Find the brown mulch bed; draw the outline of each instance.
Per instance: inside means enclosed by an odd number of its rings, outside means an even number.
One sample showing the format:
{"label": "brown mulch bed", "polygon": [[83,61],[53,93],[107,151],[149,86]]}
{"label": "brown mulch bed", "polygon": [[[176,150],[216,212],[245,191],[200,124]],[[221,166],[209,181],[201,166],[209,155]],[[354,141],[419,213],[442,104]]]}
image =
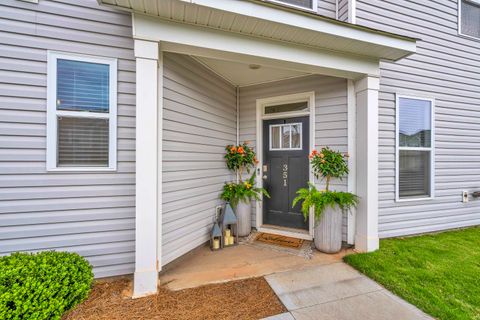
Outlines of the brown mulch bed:
{"label": "brown mulch bed", "polygon": [[132,283],[130,279],[122,278],[117,280],[97,282],[90,295],[89,299],[64,316],[62,320],[91,320],[107,319],[111,320],[160,319],[176,320],[193,319],[259,319],[287,311],[263,277],[262,277],[217,284],[208,285],[196,288],[174,291],[161,287],[157,295],[136,299],[130,299]]}

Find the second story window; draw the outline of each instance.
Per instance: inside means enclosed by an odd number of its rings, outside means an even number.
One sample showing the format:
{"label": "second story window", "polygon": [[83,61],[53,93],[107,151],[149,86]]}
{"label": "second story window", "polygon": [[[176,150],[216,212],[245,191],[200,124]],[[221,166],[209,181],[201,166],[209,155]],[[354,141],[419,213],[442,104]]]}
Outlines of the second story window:
{"label": "second story window", "polygon": [[313,11],[317,12],[317,0],[269,0],[267,1],[285,5],[287,6],[305,10]]}
{"label": "second story window", "polygon": [[460,15],[459,23],[460,33],[467,36],[478,38],[480,39],[480,0],[460,0],[460,11],[459,15]]}

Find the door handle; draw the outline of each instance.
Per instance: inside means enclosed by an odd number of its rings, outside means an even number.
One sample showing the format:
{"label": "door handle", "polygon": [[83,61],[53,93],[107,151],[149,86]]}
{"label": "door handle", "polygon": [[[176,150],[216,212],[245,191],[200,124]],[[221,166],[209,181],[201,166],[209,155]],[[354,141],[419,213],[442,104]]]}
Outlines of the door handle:
{"label": "door handle", "polygon": [[264,180],[266,180],[268,178],[267,175],[263,175],[262,178]]}

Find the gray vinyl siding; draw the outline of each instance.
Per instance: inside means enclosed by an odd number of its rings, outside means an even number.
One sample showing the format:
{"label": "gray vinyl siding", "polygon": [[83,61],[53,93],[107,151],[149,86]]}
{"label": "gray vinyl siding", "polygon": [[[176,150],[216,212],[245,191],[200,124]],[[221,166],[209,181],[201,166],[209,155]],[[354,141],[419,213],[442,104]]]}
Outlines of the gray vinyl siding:
{"label": "gray vinyl siding", "polygon": [[207,241],[214,219],[216,206],[223,203],[219,198],[224,182],[231,181],[232,177],[224,162],[225,145],[236,143],[236,89],[188,56],[172,54],[164,54],[164,61],[163,179],[163,197],[162,264],[168,263]]}
{"label": "gray vinyl siding", "polygon": [[[469,203],[461,203],[462,190],[475,191],[480,187],[480,170],[478,165],[480,157],[480,41],[458,36],[458,21],[457,0],[431,1],[418,0],[406,1],[387,0],[383,1],[359,0],[357,4],[357,20],[358,24],[393,32],[414,36],[421,39],[418,43],[418,53],[395,63],[381,62],[381,77],[379,123],[379,151],[379,231],[381,237],[398,236],[480,224],[480,201],[471,199]],[[416,96],[434,98],[436,102],[435,113],[436,145],[435,168],[435,200],[401,203],[395,202],[395,97],[396,92]]]}
{"label": "gray vinyl siding", "polygon": [[[315,91],[315,144],[317,149],[323,146],[328,146],[336,150],[343,152],[347,152],[348,147],[347,130],[347,83],[345,79],[314,75],[258,85],[245,87],[240,88],[240,142],[249,141],[253,147],[256,145],[256,100],[258,99],[311,91]],[[337,190],[346,191],[346,180],[342,181],[332,181],[332,187]],[[254,226],[256,220],[255,205],[253,205],[253,211],[252,220]],[[343,238],[346,239],[346,219],[344,219]],[[322,188],[322,183],[317,181],[318,186]]]}
{"label": "gray vinyl siding", "polygon": [[[134,269],[135,205],[135,65],[131,32],[131,19],[129,15],[100,7],[95,0],[71,1],[52,1],[42,0],[37,4],[13,0],[3,0],[0,5],[0,255],[17,251],[60,250],[77,252],[85,257],[93,264],[96,277],[101,277],[132,273]],[[118,58],[118,171],[109,173],[46,173],[46,142],[47,50],[53,50]]]}
{"label": "gray vinyl siding", "polygon": [[346,22],[347,20],[348,22],[348,1],[350,0],[337,0],[338,9],[338,20]]}
{"label": "gray vinyl siding", "polygon": [[336,0],[318,0],[318,14],[331,18],[335,19],[336,17]]}

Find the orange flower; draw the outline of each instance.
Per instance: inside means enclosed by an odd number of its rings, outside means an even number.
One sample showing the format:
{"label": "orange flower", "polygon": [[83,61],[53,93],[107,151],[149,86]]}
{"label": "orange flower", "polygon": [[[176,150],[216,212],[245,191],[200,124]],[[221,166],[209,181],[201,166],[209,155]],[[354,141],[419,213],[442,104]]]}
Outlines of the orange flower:
{"label": "orange flower", "polygon": [[322,164],[326,163],[326,160],[322,159],[321,162]]}
{"label": "orange flower", "polygon": [[243,154],[245,152],[242,146],[239,146],[237,151],[239,151],[237,152]]}
{"label": "orange flower", "polygon": [[311,153],[309,157],[311,159],[313,159],[318,153],[318,151],[314,149]]}
{"label": "orange flower", "polygon": [[323,153],[321,153],[319,154],[320,158],[324,159],[323,158],[325,157]]}
{"label": "orange flower", "polygon": [[232,154],[236,152],[237,151],[235,146],[232,146],[230,149],[230,151]]}
{"label": "orange flower", "polygon": [[256,164],[260,163],[259,162],[256,157],[255,155],[253,158],[254,163]]}

